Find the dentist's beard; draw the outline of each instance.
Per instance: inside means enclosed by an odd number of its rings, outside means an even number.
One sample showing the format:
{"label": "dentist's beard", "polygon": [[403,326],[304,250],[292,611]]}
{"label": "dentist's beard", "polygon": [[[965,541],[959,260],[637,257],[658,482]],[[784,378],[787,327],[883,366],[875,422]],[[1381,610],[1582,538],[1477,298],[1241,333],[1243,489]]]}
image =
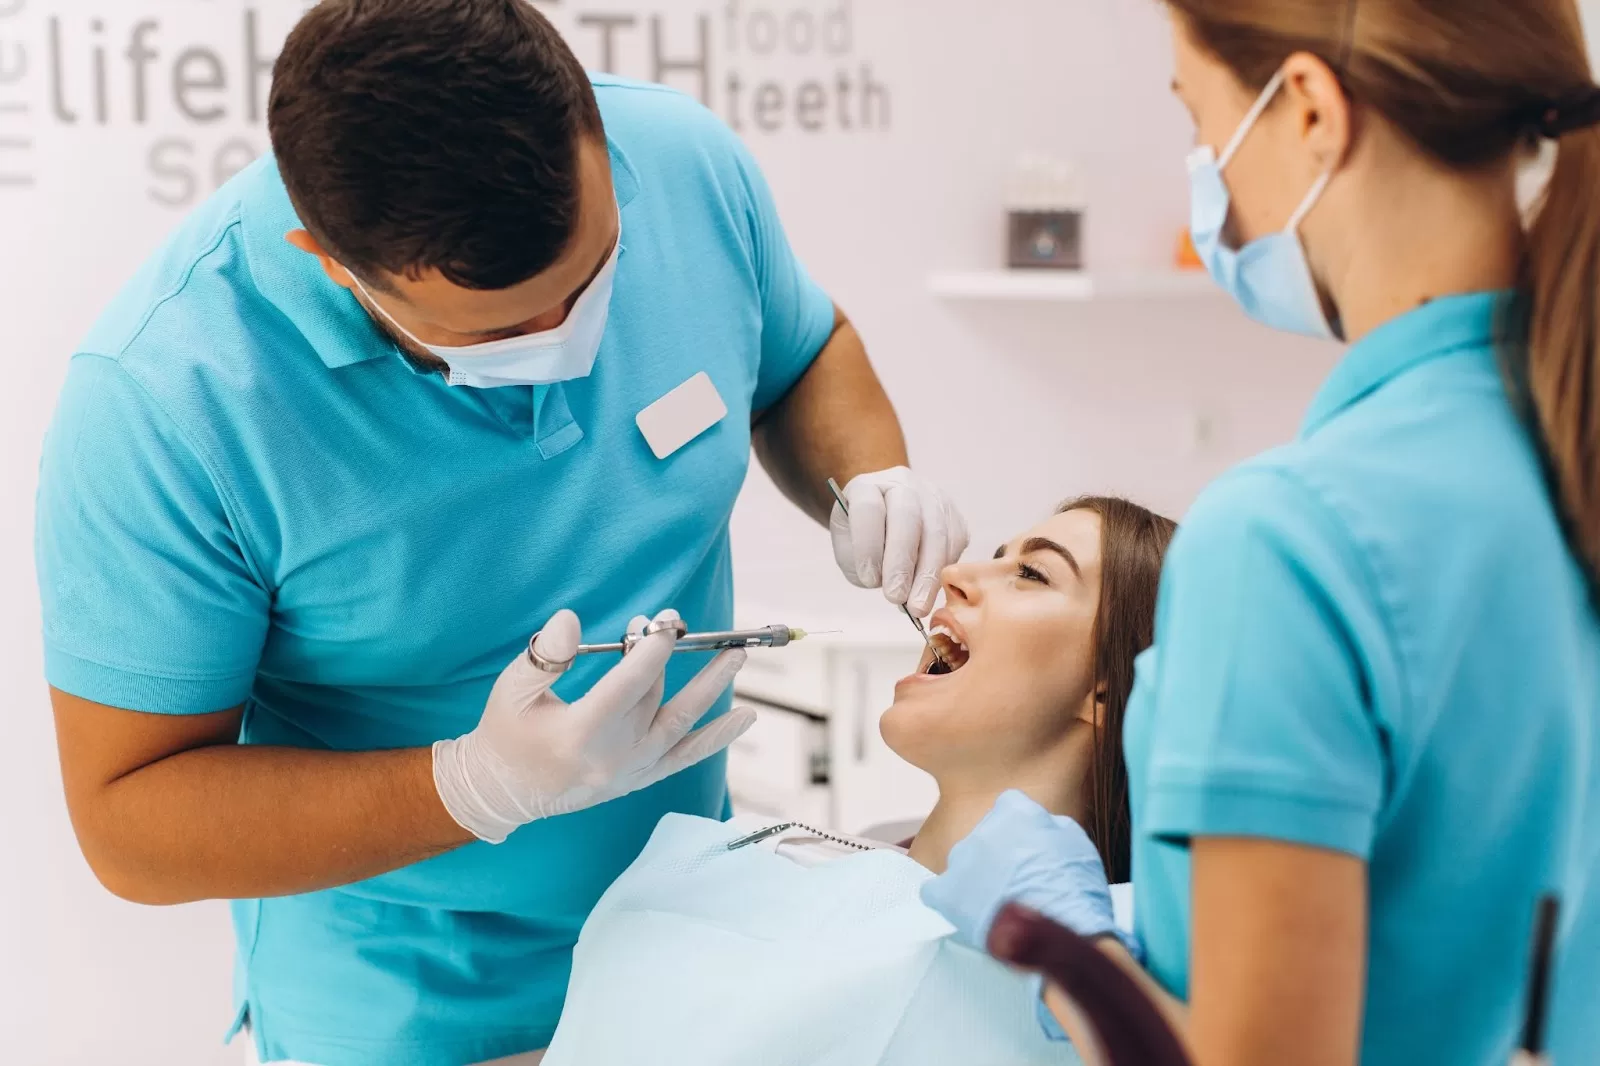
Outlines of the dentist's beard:
{"label": "dentist's beard", "polygon": [[357,291],[351,291],[377,330],[416,368],[424,372],[447,373],[449,368],[445,363],[401,334],[387,322],[383,314],[371,305],[364,295]]}

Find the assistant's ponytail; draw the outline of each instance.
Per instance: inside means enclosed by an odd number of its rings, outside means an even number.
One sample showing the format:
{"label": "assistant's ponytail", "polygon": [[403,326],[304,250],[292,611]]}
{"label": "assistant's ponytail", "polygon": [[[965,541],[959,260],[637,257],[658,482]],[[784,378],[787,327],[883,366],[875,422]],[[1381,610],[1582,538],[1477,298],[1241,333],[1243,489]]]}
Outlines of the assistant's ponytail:
{"label": "assistant's ponytail", "polygon": [[1512,387],[1540,438],[1543,455],[1572,548],[1588,573],[1591,587],[1600,603],[1600,130],[1592,127],[1571,132],[1560,140],[1556,164],[1530,232],[1517,316],[1526,325],[1526,342],[1507,353]]}

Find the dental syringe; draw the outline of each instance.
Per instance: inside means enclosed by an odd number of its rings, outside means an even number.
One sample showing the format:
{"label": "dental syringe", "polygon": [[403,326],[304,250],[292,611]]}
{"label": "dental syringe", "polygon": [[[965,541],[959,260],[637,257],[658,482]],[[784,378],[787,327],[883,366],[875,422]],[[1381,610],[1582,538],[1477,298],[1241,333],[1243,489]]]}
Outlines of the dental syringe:
{"label": "dental syringe", "polygon": [[535,651],[536,636],[529,644],[527,656],[535,666],[550,673],[563,673],[570,669],[577,657],[596,654],[627,654],[641,641],[660,632],[671,631],[677,634],[674,653],[719,651],[738,648],[782,648],[813,635],[804,630],[782,625],[776,625],[754,629],[690,633],[686,624],[679,619],[649,623],[640,633],[628,635],[622,642],[579,646],[573,659],[560,662],[549,660]]}

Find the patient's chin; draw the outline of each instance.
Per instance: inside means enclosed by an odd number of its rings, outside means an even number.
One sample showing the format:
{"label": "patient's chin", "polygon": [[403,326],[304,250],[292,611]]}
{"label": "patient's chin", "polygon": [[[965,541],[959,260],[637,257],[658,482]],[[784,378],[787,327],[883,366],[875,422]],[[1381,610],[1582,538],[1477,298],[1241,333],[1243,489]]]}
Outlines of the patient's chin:
{"label": "patient's chin", "polygon": [[925,770],[926,725],[917,720],[923,717],[914,709],[897,703],[881,716],[879,727],[880,734],[886,745],[898,756],[914,766]]}
{"label": "patient's chin", "polygon": [[959,762],[963,751],[970,753],[976,738],[965,735],[960,722],[948,718],[942,710],[919,703],[896,703],[880,718],[879,731],[886,745],[897,755],[911,765],[935,776],[954,759]]}

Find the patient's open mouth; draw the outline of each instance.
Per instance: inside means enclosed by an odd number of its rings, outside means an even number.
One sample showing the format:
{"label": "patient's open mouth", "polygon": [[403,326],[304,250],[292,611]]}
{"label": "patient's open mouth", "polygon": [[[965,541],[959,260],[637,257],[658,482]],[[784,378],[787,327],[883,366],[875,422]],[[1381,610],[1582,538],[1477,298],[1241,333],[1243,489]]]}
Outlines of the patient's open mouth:
{"label": "patient's open mouth", "polygon": [[[919,672],[932,675],[942,675],[954,672],[966,665],[970,657],[970,652],[966,644],[950,629],[943,625],[936,625],[928,631],[934,648],[925,650]],[[933,655],[936,648],[938,656]]]}

